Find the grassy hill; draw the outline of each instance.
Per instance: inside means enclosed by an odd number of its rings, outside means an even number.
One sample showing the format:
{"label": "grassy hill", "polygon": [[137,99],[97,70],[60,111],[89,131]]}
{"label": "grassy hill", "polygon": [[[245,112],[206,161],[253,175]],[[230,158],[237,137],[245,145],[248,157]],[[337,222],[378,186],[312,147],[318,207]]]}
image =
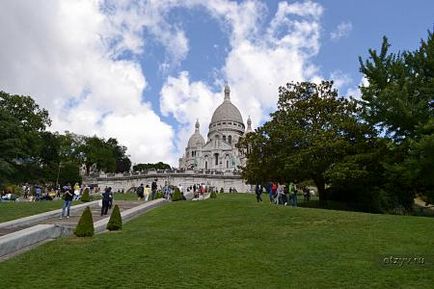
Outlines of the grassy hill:
{"label": "grassy hill", "polygon": [[[276,206],[265,203],[257,204],[253,195],[219,195],[218,199],[199,202],[176,202],[154,210],[125,225],[123,232],[102,234],[89,239],[67,238],[50,243],[0,264],[1,285],[5,288],[431,288],[434,283],[434,234],[432,218],[367,214],[350,212]],[[391,256],[400,257],[424,257],[424,264],[384,265],[383,261]]]}

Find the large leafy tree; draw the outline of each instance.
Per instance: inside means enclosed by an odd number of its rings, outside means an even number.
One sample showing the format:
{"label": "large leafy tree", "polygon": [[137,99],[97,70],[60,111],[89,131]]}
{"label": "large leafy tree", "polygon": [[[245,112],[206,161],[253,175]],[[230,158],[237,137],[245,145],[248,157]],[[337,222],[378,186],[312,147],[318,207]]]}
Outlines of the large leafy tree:
{"label": "large leafy tree", "polygon": [[268,180],[283,181],[292,181],[313,180],[318,188],[321,205],[325,205],[327,198],[326,185],[333,181],[331,172],[339,170],[347,175],[354,174],[361,170],[358,160],[353,160],[353,167],[345,166],[346,170],[341,169],[350,156],[356,155],[375,144],[375,137],[368,125],[361,122],[359,116],[360,108],[353,99],[338,97],[337,90],[333,88],[333,81],[324,81],[319,84],[307,82],[286,84],[286,87],[280,87],[277,111],[271,114],[271,120],[267,122],[254,133],[241,140],[239,147],[248,159],[247,164],[243,171],[244,176],[250,181],[263,181],[264,175]]}
{"label": "large leafy tree", "polygon": [[86,174],[89,175],[92,165],[95,165],[97,170],[102,170],[106,172],[114,172],[116,168],[116,160],[111,146],[103,139],[99,138],[96,135],[91,137],[84,137],[83,140],[84,140],[83,144],[79,147],[80,155],[86,168]]}
{"label": "large leafy tree", "polygon": [[126,153],[127,151],[127,147],[120,145],[116,139],[114,138],[108,138],[107,143],[112,149],[116,164],[115,172],[120,173],[129,171],[131,167],[131,161]]}
{"label": "large leafy tree", "polygon": [[0,179],[7,179],[11,174],[15,172],[15,168],[17,164],[18,159],[24,156],[24,150],[20,136],[23,134],[19,121],[6,111],[0,108],[0,133],[1,137],[0,142]]}
{"label": "large leafy tree", "polygon": [[0,140],[0,171],[2,178],[10,178],[15,171],[19,168],[21,170],[30,167],[36,167],[40,159],[40,154],[42,146],[42,133],[51,122],[45,109],[41,109],[37,103],[29,96],[12,95],[0,90],[0,132],[2,136]]}
{"label": "large leafy tree", "polygon": [[432,126],[434,115],[434,43],[433,34],[429,32],[427,40],[422,40],[419,48],[412,52],[391,53],[387,38],[384,38],[380,51],[369,50],[369,58],[365,60],[360,59],[361,71],[368,81],[368,85],[361,87],[365,120],[375,126],[388,142],[388,150],[382,159],[385,172],[384,184],[387,191],[394,192],[398,203],[408,209],[412,207],[414,195],[420,193],[430,196],[434,195],[434,188],[432,172],[432,162],[434,151]]}

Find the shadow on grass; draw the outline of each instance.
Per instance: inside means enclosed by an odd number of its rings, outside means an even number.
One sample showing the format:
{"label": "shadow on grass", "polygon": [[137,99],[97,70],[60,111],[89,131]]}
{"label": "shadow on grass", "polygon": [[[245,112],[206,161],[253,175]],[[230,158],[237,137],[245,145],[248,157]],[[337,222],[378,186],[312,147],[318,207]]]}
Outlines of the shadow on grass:
{"label": "shadow on grass", "polygon": [[[310,208],[314,208],[331,210],[346,211],[351,211],[360,212],[375,213],[382,214],[379,212],[375,212],[369,211],[359,207],[358,204],[333,201],[329,200],[326,207],[320,207],[318,198],[313,200],[307,201],[302,200],[302,201],[298,203],[298,207]],[[426,217],[434,217],[434,210],[414,204],[413,208],[413,212],[407,215]],[[389,213],[392,214],[398,214],[396,213]]]}

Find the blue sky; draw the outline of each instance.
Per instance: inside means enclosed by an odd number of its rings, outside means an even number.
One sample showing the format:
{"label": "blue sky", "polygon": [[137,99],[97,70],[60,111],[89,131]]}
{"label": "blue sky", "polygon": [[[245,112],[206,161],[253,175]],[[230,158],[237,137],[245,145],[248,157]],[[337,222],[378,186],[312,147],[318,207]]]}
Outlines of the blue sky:
{"label": "blue sky", "polygon": [[369,48],[379,49],[383,35],[388,36],[392,51],[416,49],[434,23],[434,1],[425,0],[403,1],[354,1],[259,1],[250,0],[238,1],[218,0],[210,1],[188,0],[133,1],[97,0],[45,1],[8,0],[0,2],[0,37],[5,40],[0,48],[0,89],[12,93],[31,95],[43,106],[47,108],[53,121],[52,131],[68,130],[81,134],[116,138],[127,147],[134,163],[164,161],[176,166],[189,136],[193,133],[196,119],[201,122],[201,132],[205,137],[212,112],[223,99],[222,86],[227,80],[232,90],[232,100],[239,108],[245,121],[250,114],[254,127],[262,124],[276,105],[278,87],[290,81],[334,79],[341,94],[358,96],[358,86],[362,83],[358,57],[367,58]]}

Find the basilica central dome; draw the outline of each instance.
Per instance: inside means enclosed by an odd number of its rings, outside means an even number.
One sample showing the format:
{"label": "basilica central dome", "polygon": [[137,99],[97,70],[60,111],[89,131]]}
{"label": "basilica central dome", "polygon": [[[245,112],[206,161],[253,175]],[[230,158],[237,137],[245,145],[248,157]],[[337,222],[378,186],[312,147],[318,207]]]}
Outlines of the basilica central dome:
{"label": "basilica central dome", "polygon": [[240,112],[237,107],[233,104],[231,103],[230,98],[230,89],[228,85],[226,85],[224,91],[225,95],[224,102],[220,105],[217,108],[213,114],[212,117],[210,125],[211,126],[216,123],[224,121],[234,121],[243,124],[243,120]]}

